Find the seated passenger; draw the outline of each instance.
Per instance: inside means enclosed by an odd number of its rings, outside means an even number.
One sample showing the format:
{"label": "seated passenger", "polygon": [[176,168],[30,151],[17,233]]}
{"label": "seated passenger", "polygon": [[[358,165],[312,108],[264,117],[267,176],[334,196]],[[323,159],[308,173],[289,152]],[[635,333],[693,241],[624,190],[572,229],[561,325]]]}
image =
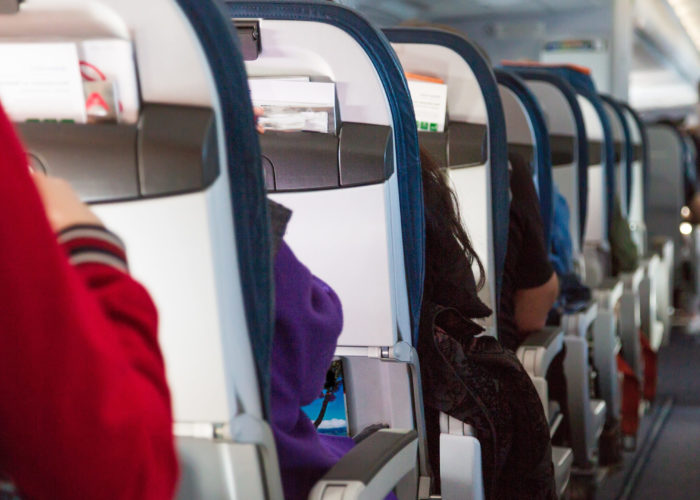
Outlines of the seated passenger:
{"label": "seated passenger", "polygon": [[[474,427],[482,448],[482,462],[486,495],[490,499],[555,499],[555,491],[549,429],[539,397],[529,377],[512,352],[504,348],[492,336],[477,336],[484,331],[473,319],[485,318],[492,313],[478,298],[478,290],[484,281],[483,270],[460,220],[456,200],[437,164],[421,150],[426,226],[426,274],[418,349],[421,366],[430,462],[439,488],[440,468],[439,439],[440,435],[439,414],[443,412]],[[472,263],[476,263],[481,271],[478,283],[472,271]]]}
{"label": "seated passenger", "polygon": [[566,199],[558,190],[556,184],[553,185],[554,193],[554,205],[551,244],[549,259],[557,275],[560,287],[560,294],[555,310],[550,311],[549,324],[560,324],[562,312],[575,311],[589,302],[592,296],[591,290],[582,283],[580,277],[575,273],[572,238],[570,232],[570,210]]}
{"label": "seated passenger", "polygon": [[0,225],[0,289],[2,342],[0,354],[0,470],[5,481],[0,485],[0,496],[45,499],[105,498],[166,500],[173,497],[177,478],[177,463],[173,442],[170,397],[157,338],[157,312],[147,292],[127,274],[125,250],[118,238],[103,228],[100,222],[63,181],[29,173],[26,156],[5,113],[0,108],[0,203],[4,220]]}
{"label": "seated passenger", "polygon": [[[338,462],[356,443],[350,438],[320,434],[302,408],[316,400],[323,389],[327,371],[331,363],[343,322],[341,304],[335,292],[325,283],[313,275],[294,255],[282,238],[290,213],[286,208],[270,202],[273,237],[273,247],[277,249],[274,262],[275,296],[275,333],[272,351],[271,368],[271,425],[275,438],[283,485],[285,500],[305,500],[316,482]],[[392,493],[388,498],[395,499]]]}
{"label": "seated passenger", "polygon": [[559,290],[557,277],[549,260],[549,253],[546,247],[539,203],[529,167],[521,156],[510,154],[509,159],[511,164],[510,187],[512,197],[510,207],[510,216],[507,251],[501,291],[499,314],[499,339],[504,346],[515,351],[528,334],[541,329],[545,326],[548,315],[558,296]]}

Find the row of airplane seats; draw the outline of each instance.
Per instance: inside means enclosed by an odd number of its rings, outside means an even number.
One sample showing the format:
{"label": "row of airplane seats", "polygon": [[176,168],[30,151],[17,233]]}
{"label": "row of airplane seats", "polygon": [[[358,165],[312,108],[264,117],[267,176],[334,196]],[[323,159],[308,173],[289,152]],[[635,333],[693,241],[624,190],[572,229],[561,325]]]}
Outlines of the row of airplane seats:
{"label": "row of airplane seats", "polygon": [[[283,498],[286,490],[310,499],[479,499],[495,497],[502,485],[488,483],[484,435],[478,435],[476,424],[439,412],[439,470],[431,469],[424,391],[419,354],[426,245],[420,150],[428,152],[445,172],[476,255],[483,265],[486,281],[478,296],[494,313],[481,321],[486,336],[499,337],[498,317],[509,232],[509,155],[519,155],[528,165],[537,194],[547,249],[552,249],[559,201],[566,201],[572,264],[567,282],[584,297],[562,293],[548,326],[527,336],[515,354],[531,381],[548,424],[556,497],[591,494],[605,466],[619,464],[623,449],[634,449],[639,419],[655,395],[656,353],[669,336],[677,253],[684,243],[677,233],[682,206],[683,163],[688,146],[670,126],[646,126],[629,105],[599,94],[586,68],[509,61],[495,66],[478,46],[459,34],[431,28],[377,28],[352,9],[319,0],[281,1],[137,0],[28,0],[0,18],[5,39],[114,38],[133,42],[141,100],[138,124],[17,123],[32,160],[49,175],[66,178],[128,247],[132,273],[151,292],[160,314],[160,341],[173,398],[174,426],[181,468],[177,498]],[[336,293],[342,308],[342,325],[333,357],[342,367],[348,436],[364,436],[354,447],[347,439],[328,467],[311,464],[311,455],[294,457],[278,443],[279,357],[307,356],[313,345],[280,350],[279,315],[285,297],[275,296],[276,214],[270,222],[268,199],[292,210],[283,240],[306,267]],[[336,121],[328,132],[257,132],[248,80],[271,77],[336,83]],[[406,72],[438,79],[447,87],[447,118],[443,132],[418,131]],[[625,266],[619,249],[632,248],[631,265]],[[152,29],[153,18],[168,29],[168,38]],[[552,369],[563,362],[563,377]]]}

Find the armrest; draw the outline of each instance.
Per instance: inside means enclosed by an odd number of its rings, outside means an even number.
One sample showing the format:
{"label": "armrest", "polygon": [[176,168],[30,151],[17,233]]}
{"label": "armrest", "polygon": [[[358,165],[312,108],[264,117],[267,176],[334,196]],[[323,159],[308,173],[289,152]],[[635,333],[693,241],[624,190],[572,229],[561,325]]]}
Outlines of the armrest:
{"label": "armrest", "polygon": [[673,245],[673,240],[665,236],[657,236],[652,238],[651,245],[652,251],[659,254],[663,255],[669,247]]}
{"label": "armrest", "polygon": [[636,290],[639,288],[640,284],[644,277],[645,270],[642,262],[634,271],[620,274],[620,277],[623,283],[626,290]]}
{"label": "armrest", "polygon": [[564,328],[566,335],[571,335],[579,337],[586,338],[590,327],[593,323],[598,315],[598,311],[599,309],[597,301],[592,300],[587,303],[580,310],[569,312],[571,311],[565,311],[562,317],[562,325]]}
{"label": "armrest", "polygon": [[261,447],[254,444],[245,444],[228,441],[190,437],[177,437],[176,441],[181,474],[175,498],[179,500],[188,500],[196,498],[214,498],[222,500],[234,500],[242,498],[266,498],[266,492],[274,491],[269,498],[282,498],[281,486],[277,492],[264,483],[270,483],[261,454]]}
{"label": "armrest", "polygon": [[624,290],[623,282],[616,278],[606,278],[594,291],[595,297],[600,307],[604,309],[612,309],[621,298]]}
{"label": "armrest", "polygon": [[380,430],[364,440],[349,452],[316,484],[310,493],[309,500],[327,500],[341,498],[345,500],[376,500],[383,499],[400,481],[404,477],[416,467],[417,459],[418,433],[414,430]]}
{"label": "armrest", "polygon": [[597,302],[593,299],[588,299],[590,300],[568,303],[566,305],[563,314],[568,315],[578,314],[586,311],[593,307],[597,307]]}
{"label": "armrest", "polygon": [[442,499],[459,499],[484,500],[484,493],[481,446],[472,427],[460,421],[441,412],[440,417],[440,474]]}
{"label": "armrest", "polygon": [[562,350],[563,342],[563,330],[559,327],[549,327],[542,330],[530,334],[520,346],[517,352],[517,356],[528,373],[532,377],[545,377],[548,369],[555,356]]}

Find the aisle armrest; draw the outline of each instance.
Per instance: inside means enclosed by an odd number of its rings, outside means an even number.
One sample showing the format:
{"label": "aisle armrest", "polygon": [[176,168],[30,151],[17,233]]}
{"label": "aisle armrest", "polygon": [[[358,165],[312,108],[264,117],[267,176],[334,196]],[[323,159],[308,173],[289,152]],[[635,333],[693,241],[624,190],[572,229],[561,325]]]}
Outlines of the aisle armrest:
{"label": "aisle armrest", "polygon": [[544,329],[530,334],[518,349],[517,356],[531,379],[537,391],[541,401],[546,418],[549,419],[549,398],[548,385],[545,377],[551,363],[558,353],[562,351],[563,345],[564,333],[561,327],[548,327]]}
{"label": "aisle armrest", "polygon": [[563,342],[563,331],[561,327],[547,327],[531,334],[525,339],[518,349],[517,356],[531,377],[545,377],[548,369],[555,356],[562,350]]}
{"label": "aisle armrest", "polygon": [[622,281],[616,278],[606,278],[594,291],[594,295],[600,307],[604,309],[612,309],[620,300],[624,291],[624,285]]}
{"label": "aisle armrest", "polygon": [[641,263],[634,271],[630,272],[625,272],[620,274],[620,278],[623,283],[626,290],[638,290],[641,282],[644,278],[645,270],[643,263]]}
{"label": "aisle armrest", "polygon": [[672,239],[664,236],[656,236],[652,238],[650,247],[652,252],[662,256],[667,253],[668,249],[672,247],[674,243]]}
{"label": "aisle armrest", "polygon": [[565,498],[565,494],[569,481],[574,459],[572,451],[570,448],[558,447],[554,446],[552,449],[552,455],[555,472],[555,482],[557,490],[557,494],[559,498]]}
{"label": "aisle armrest", "polygon": [[586,338],[591,325],[592,325],[598,314],[598,304],[595,299],[591,299],[578,310],[574,311],[565,311],[562,317],[561,323],[566,335],[571,335]]}
{"label": "aisle armrest", "polygon": [[381,500],[412,470],[417,466],[418,433],[414,430],[386,430],[379,431],[362,441],[342,458],[314,487],[309,496],[309,500],[325,500],[341,498],[345,500]]}
{"label": "aisle armrest", "polygon": [[442,498],[446,500],[452,499],[479,500],[484,500],[484,490],[482,464],[481,445],[475,435],[475,430],[469,425],[442,412],[440,412],[440,473]]}

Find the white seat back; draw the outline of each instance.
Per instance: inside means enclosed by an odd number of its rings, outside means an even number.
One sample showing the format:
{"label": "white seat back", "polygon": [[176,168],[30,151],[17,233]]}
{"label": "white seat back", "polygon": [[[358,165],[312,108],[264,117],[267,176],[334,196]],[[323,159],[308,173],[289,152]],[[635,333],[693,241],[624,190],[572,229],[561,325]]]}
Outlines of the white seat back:
{"label": "white seat back", "polygon": [[683,140],[678,131],[669,125],[657,124],[652,124],[647,127],[650,160],[649,171],[649,194],[647,224],[650,240],[659,237],[667,238],[674,242],[675,253],[674,260],[677,264],[681,261],[680,251],[683,245],[679,228],[681,210],[685,203],[684,182],[684,172],[685,164]]}
{"label": "white seat back", "polygon": [[608,216],[605,198],[605,178],[603,162],[604,160],[602,152],[605,140],[602,123],[596,110],[587,98],[579,96],[579,101],[583,114],[589,142],[594,147],[589,147],[589,156],[594,148],[600,152],[594,157],[599,161],[588,166],[588,203],[587,223],[585,231],[585,241],[594,244],[607,242],[608,230],[607,224]]}
{"label": "white seat back", "polygon": [[604,107],[613,131],[613,138],[615,146],[615,165],[616,195],[619,202],[621,211],[626,219],[628,215],[628,207],[626,191],[629,180],[627,178],[627,140],[621,119],[611,103],[606,100],[602,100]]}
{"label": "white seat back", "polygon": [[[212,109],[216,120],[219,176],[209,188],[189,194],[177,194],[151,199],[140,197],[130,201],[102,203],[94,208],[108,226],[123,238],[128,248],[132,274],[148,288],[158,306],[160,318],[160,342],[165,356],[177,423],[211,422],[226,423],[243,410],[262,417],[262,408],[255,379],[237,260],[229,187],[225,137],[213,73],[192,25],[176,2],[171,0],[153,0],[145,4],[136,0],[67,0],[58,4],[50,0],[36,0],[23,6],[18,15],[0,17],[4,39],[9,40],[28,37],[50,40],[60,36],[72,39],[109,38],[130,40],[133,44],[143,107],[150,103],[165,103],[178,106],[198,106]],[[164,39],[151,23],[155,17],[173,36]],[[233,370],[248,377],[246,382],[236,386]]]}
{"label": "white seat back", "polygon": [[[473,70],[462,55],[448,47],[436,44],[418,43],[392,43],[405,72],[424,74],[442,79],[447,86],[447,106],[450,120],[489,127],[487,108],[480,82]],[[473,247],[484,267],[486,274],[486,284],[480,292],[480,298],[494,310],[497,304],[496,275],[496,258],[494,250],[494,237],[492,192],[490,188],[492,167],[487,154],[486,162],[465,166],[450,164],[448,171],[452,188],[456,195],[463,224],[470,238]],[[487,328],[495,335],[497,331],[496,319],[493,315],[485,321]],[[475,275],[478,271],[475,265],[474,269]]]}
{"label": "white seat back", "polygon": [[[93,208],[108,227],[122,237],[127,246],[131,272],[149,290],[159,311],[159,341],[164,355],[183,470],[183,487],[203,491],[194,486],[203,482],[204,456],[213,450],[212,445],[225,447],[230,461],[218,463],[223,477],[242,477],[243,483],[228,485],[229,493],[266,490],[273,496],[280,493],[279,479],[270,465],[276,462],[273,440],[265,423],[265,407],[250,332],[259,339],[271,337],[271,316],[256,324],[253,309],[271,303],[269,286],[262,290],[243,276],[256,266],[238,259],[242,235],[267,234],[261,171],[248,171],[242,179],[230,178],[258,165],[245,165],[243,159],[256,158],[257,147],[240,147],[239,133],[255,140],[244,77],[227,85],[242,88],[240,103],[231,104],[222,91],[226,82],[219,81],[222,62],[213,60],[212,33],[219,34],[217,55],[235,56],[227,63],[242,68],[230,26],[214,4],[187,0],[63,0],[36,0],[22,5],[19,14],[0,17],[4,41],[24,40],[50,41],[114,40],[131,42],[140,95],[141,114],[139,124],[57,125],[52,144],[45,143],[40,124],[20,125],[30,150],[44,160],[47,173],[67,177],[86,200],[98,203]],[[89,136],[104,134],[98,143],[109,152],[103,156],[86,154],[79,146],[90,147]],[[243,455],[251,459],[250,470],[266,471],[253,477],[240,476],[241,469],[233,470]],[[248,192],[248,201],[232,198],[232,182],[260,190]],[[265,249],[255,257],[265,270],[269,250],[265,244],[244,242],[247,249]],[[249,209],[263,215],[256,221],[244,222],[244,214],[237,209],[246,204],[260,203]],[[127,185],[132,175],[134,189],[113,197],[114,185]],[[127,155],[134,148],[128,167],[116,172],[122,154]],[[234,121],[222,104],[244,108]],[[246,307],[246,299],[257,291],[258,306]],[[208,121],[194,126],[187,118],[195,115]],[[160,122],[159,130],[150,130],[149,120]],[[204,133],[207,141],[198,144],[198,133]],[[260,353],[261,367],[265,365],[264,347]],[[65,157],[72,159],[70,169],[63,164]],[[200,32],[203,23],[207,24],[210,33]],[[201,161],[209,171],[196,170]],[[118,142],[123,133],[132,139]]]}
{"label": "white seat back", "polygon": [[[336,291],[343,305],[344,325],[338,344],[342,346],[392,346],[400,340],[410,341],[411,327],[403,261],[397,177],[395,172],[387,181],[371,185],[327,190],[275,193],[271,197],[294,212],[285,238],[299,258]],[[335,81],[340,118],[346,122],[392,126],[392,120],[388,100],[374,66],[361,45],[347,32],[328,23],[261,19],[260,32],[265,41],[257,60],[247,62],[249,77],[302,75]]]}
{"label": "white seat back", "polygon": [[631,137],[634,153],[631,172],[632,173],[630,202],[628,212],[628,220],[630,224],[633,238],[641,254],[646,256],[648,247],[647,243],[645,217],[644,209],[645,205],[644,148],[642,132],[637,121],[629,108],[625,107],[624,111]]}
{"label": "white seat back", "polygon": [[[429,44],[392,43],[405,72],[423,74],[428,73],[443,80],[447,86],[447,105],[450,121],[454,121],[487,126],[485,102],[480,98],[481,92],[478,81],[469,65],[459,54],[447,47]],[[485,188],[489,178],[489,162],[463,168],[453,164],[449,171],[449,176],[459,204],[460,214],[473,246],[483,265],[487,276],[492,278],[495,266],[493,252],[489,251],[491,234],[490,218],[482,215],[491,213],[489,190]],[[492,279],[487,279],[487,283],[481,291],[480,296],[491,308],[495,303],[495,287],[491,286]],[[489,319],[489,325],[495,327],[493,320]],[[431,65],[426,65],[426,61],[431,61]],[[474,266],[475,274],[479,270]],[[475,187],[482,186],[481,190]]]}

